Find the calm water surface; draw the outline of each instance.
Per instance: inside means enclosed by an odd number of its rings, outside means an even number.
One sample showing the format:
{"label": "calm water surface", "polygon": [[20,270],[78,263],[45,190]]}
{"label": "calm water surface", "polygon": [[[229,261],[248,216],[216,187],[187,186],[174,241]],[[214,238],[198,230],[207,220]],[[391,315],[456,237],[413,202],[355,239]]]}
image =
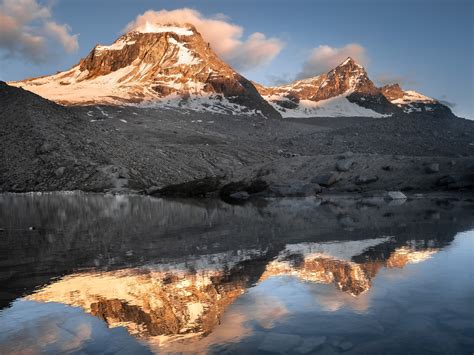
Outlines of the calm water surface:
{"label": "calm water surface", "polygon": [[474,202],[424,199],[395,203],[373,200],[338,199],[323,203],[315,198],[262,201],[234,207],[219,201],[190,201],[166,200],[135,196],[110,196],[87,194],[5,195],[0,195],[0,354],[72,353],[85,354],[105,353],[130,354],[167,353],[291,353],[422,354],[427,353],[472,354],[474,348]]}

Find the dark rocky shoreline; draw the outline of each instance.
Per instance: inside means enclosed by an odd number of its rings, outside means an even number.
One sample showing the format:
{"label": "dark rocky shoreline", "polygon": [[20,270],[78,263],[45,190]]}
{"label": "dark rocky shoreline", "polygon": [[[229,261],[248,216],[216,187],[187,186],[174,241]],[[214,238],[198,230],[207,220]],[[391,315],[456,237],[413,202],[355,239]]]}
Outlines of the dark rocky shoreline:
{"label": "dark rocky shoreline", "polygon": [[0,146],[2,153],[0,168],[0,191],[11,192],[82,190],[90,192],[139,193],[163,196],[198,197],[220,196],[225,199],[244,200],[250,197],[298,197],[319,194],[385,194],[389,191],[400,191],[405,194],[450,192],[460,194],[474,192],[474,122],[462,119],[438,119],[421,114],[382,118],[346,118],[278,119],[198,113],[187,110],[170,110],[125,106],[121,107],[91,106],[63,107],[24,90],[2,84],[0,94],[2,109],[0,116]]}

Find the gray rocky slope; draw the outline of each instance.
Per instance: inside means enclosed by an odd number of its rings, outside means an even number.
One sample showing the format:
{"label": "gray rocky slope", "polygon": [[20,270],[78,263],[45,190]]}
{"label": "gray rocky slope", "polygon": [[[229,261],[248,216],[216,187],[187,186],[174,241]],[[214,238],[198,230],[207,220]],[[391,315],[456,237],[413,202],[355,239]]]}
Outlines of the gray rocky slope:
{"label": "gray rocky slope", "polygon": [[184,109],[158,109],[123,106],[89,106],[63,107],[27,91],[0,82],[0,147],[2,154],[0,168],[0,190],[17,192],[62,190],[146,192],[165,195],[206,196],[220,194],[225,197],[239,191],[266,196],[300,196],[331,192],[360,192],[386,190],[419,191],[472,191],[474,187],[474,123],[463,119],[441,120],[426,116],[413,117],[403,114],[380,118],[328,118],[266,119],[260,116],[242,116],[192,112]]}

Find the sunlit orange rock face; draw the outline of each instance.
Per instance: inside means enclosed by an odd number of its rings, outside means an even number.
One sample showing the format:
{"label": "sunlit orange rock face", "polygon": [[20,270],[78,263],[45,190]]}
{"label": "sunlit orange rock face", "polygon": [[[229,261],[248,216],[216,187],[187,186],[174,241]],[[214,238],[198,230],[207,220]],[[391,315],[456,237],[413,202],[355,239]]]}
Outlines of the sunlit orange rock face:
{"label": "sunlit orange rock face", "polygon": [[[163,335],[168,336],[188,334],[207,334],[218,322],[220,316],[226,307],[236,299],[247,287],[245,278],[222,281],[222,275],[215,273],[197,275],[182,275],[174,277],[161,273],[142,274],[136,270],[128,270],[129,274],[111,272],[102,274],[81,274],[73,275],[47,287],[28,298],[35,301],[59,302],[74,306],[82,307],[85,311],[105,321],[110,327],[125,326],[130,333],[139,336],[154,336]],[[109,291],[104,290],[109,286]]]}
{"label": "sunlit orange rock face", "polygon": [[206,261],[204,267],[197,269],[190,265],[167,269],[171,266],[163,265],[104,272],[88,272],[69,275],[27,297],[31,300],[61,303],[81,307],[87,312],[102,319],[111,327],[124,326],[131,334],[148,337],[161,336],[205,335],[211,331],[228,305],[244,292],[251,282],[254,264],[258,265],[259,261],[241,264],[240,258],[245,260],[249,255],[242,253],[234,263],[234,267],[227,269],[228,264],[213,263],[214,257],[209,257],[210,262]]}
{"label": "sunlit orange rock face", "polygon": [[375,95],[380,93],[380,91],[369,78],[364,68],[355,62],[352,58],[348,58],[345,62],[328,72],[315,77],[299,80],[287,85],[265,87],[261,85],[256,85],[257,89],[262,95],[267,96],[276,94],[294,98],[298,100],[310,100],[314,101],[325,100],[332,97],[344,94],[349,91],[357,92]]}
{"label": "sunlit orange rock face", "polygon": [[[203,100],[208,105],[221,103],[227,110],[250,111],[254,114],[262,114],[268,117],[279,117],[278,113],[260,96],[252,83],[234,70],[218,57],[194,26],[188,25],[162,25],[160,32],[141,32],[135,31],[124,34],[109,46],[98,45],[76,65],[69,70],[52,75],[10,83],[12,85],[22,87],[48,99],[64,104],[89,104],[93,103],[112,104],[161,102],[163,98],[186,100],[193,95]],[[233,107],[234,104],[243,107]]]}
{"label": "sunlit orange rock face", "polygon": [[[262,96],[276,107],[281,112],[285,114],[286,110],[298,109],[299,103],[303,104],[299,109],[304,107],[311,108],[315,103],[336,98],[345,98],[350,102],[364,108],[370,109],[377,113],[394,113],[399,109],[390,103],[379,88],[378,89],[369,78],[363,66],[357,63],[352,58],[348,58],[335,68],[326,73],[313,77],[296,81],[292,83],[280,86],[266,87],[260,85],[256,85],[257,89]],[[310,110],[313,114],[317,113]],[[349,111],[345,113],[350,115]]]}
{"label": "sunlit orange rock face", "polygon": [[419,263],[428,259],[439,250],[433,248],[429,248],[422,250],[413,250],[406,247],[402,247],[395,250],[390,256],[386,262],[386,267],[391,268],[403,268],[408,264],[413,263],[411,264]]}
{"label": "sunlit orange rock face", "polygon": [[302,280],[319,283],[329,284],[333,284],[340,290],[356,296],[368,290],[371,286],[369,278],[361,266],[355,263],[320,257],[315,259],[305,260],[296,265],[286,262],[274,262],[270,263],[261,278],[261,281],[269,277],[274,276],[288,275],[295,276]]}
{"label": "sunlit orange rock face", "polygon": [[269,263],[266,268],[260,279],[262,281],[272,276],[280,276],[284,275],[295,276],[302,280],[307,281],[326,284],[333,284],[341,291],[357,296],[369,290],[372,285],[372,280],[383,267],[390,268],[402,268],[411,263],[417,263],[429,259],[438,249],[428,249],[418,250],[406,247],[402,247],[394,250],[389,256],[387,260],[374,260],[356,263],[347,258],[338,259],[337,255],[333,256],[329,255],[320,255],[302,250],[296,253],[281,253],[277,259]]}
{"label": "sunlit orange rock face", "polygon": [[151,84],[150,88],[163,97],[171,93],[183,94],[196,93],[200,91],[233,95],[245,95],[245,88],[239,84],[239,80],[244,80],[229,66],[221,60],[217,56],[192,25],[188,25],[188,31],[192,34],[181,34],[173,32],[151,33],[130,32],[122,36],[111,46],[96,46],[87,57],[81,60],[78,66],[81,75],[76,82],[82,82],[113,73],[130,66],[130,70],[124,73],[119,80],[120,83],[137,83]]}
{"label": "sunlit orange rock face", "polygon": [[48,285],[26,298],[30,300],[46,302],[58,302],[77,307],[103,320],[111,327],[123,326],[134,336],[157,339],[159,343],[207,335],[216,327],[227,307],[256,282],[261,283],[270,277],[289,276],[308,282],[332,285],[341,291],[356,297],[371,289],[373,279],[382,268],[401,268],[410,263],[418,263],[431,257],[437,249],[419,249],[407,247],[399,247],[389,254],[387,260],[374,260],[357,263],[352,258],[377,245],[391,242],[389,237],[368,240],[333,243],[312,243],[288,244],[276,257],[257,250],[240,250],[236,253],[204,255],[193,260],[168,264],[159,264],[113,271],[95,272],[83,272],[69,275]]}
{"label": "sunlit orange rock face", "polygon": [[381,88],[381,90],[383,94],[387,99],[391,101],[399,99],[403,97],[404,93],[399,84],[393,84],[391,85],[386,85]]}
{"label": "sunlit orange rock face", "polygon": [[[205,334],[211,331],[218,322],[220,316],[224,311],[226,307],[242,294],[247,286],[243,280],[232,280],[232,282],[223,282],[219,276],[213,276],[210,284],[203,286],[197,285],[192,276],[181,277],[171,280],[166,276],[164,281],[167,285],[155,290],[155,294],[142,295],[142,300],[133,302],[142,304],[139,306],[120,299],[100,299],[90,304],[90,313],[105,321],[109,326],[125,325],[130,332],[142,336],[149,336],[187,334],[193,333],[200,334]],[[182,288],[175,284],[188,283],[190,285]],[[160,306],[153,305],[158,299],[160,302]]]}

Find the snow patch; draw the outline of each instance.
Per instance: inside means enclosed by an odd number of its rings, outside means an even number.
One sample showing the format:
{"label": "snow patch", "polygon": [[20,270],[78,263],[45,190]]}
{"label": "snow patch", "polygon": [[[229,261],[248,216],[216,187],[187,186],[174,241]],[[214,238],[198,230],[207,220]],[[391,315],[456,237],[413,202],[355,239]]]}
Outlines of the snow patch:
{"label": "snow patch", "polygon": [[119,39],[111,45],[109,46],[98,45],[95,47],[96,51],[111,50],[120,50],[124,48],[125,46],[134,44],[137,41],[126,41],[123,39]]}
{"label": "snow patch", "polygon": [[102,115],[108,118],[112,117],[111,116],[99,106],[97,106],[95,107],[99,110]]}
{"label": "snow patch", "polygon": [[396,250],[396,253],[400,255],[402,254],[406,255],[407,259],[407,262],[411,264],[417,264],[425,261],[432,258],[434,254],[435,254],[439,251],[435,249],[417,250],[419,251],[412,250],[408,248],[401,248]]}
{"label": "snow patch", "polygon": [[175,26],[170,26],[148,23],[150,22],[146,22],[145,25],[142,26],[134,30],[141,33],[165,33],[169,32],[184,36],[188,36],[193,35],[193,31],[187,28]]}
{"label": "snow patch", "polygon": [[317,101],[307,100],[300,100],[297,107],[293,109],[284,108],[278,105],[277,101],[284,101],[289,99],[279,95],[263,96],[284,118],[315,117],[369,117],[378,118],[391,116],[378,113],[372,110],[363,107],[349,101],[346,96],[350,94],[348,91],[347,93],[324,100]]}
{"label": "snow patch", "polygon": [[137,107],[156,108],[160,108],[173,110],[178,109],[182,111],[182,109],[197,112],[206,112],[218,114],[244,115],[247,116],[260,116],[265,117],[260,110],[249,108],[232,102],[227,98],[221,95],[198,93],[200,94],[193,94],[186,98],[184,98],[176,94],[172,94],[165,97],[152,100],[133,105]]}
{"label": "snow patch", "polygon": [[415,91],[407,90],[409,91],[404,91],[404,94],[402,98],[396,99],[391,101],[391,103],[396,104],[404,105],[412,103],[436,103],[436,100],[427,96],[421,94]]}
{"label": "snow patch", "polygon": [[178,47],[178,55],[177,53],[178,60],[175,65],[192,65],[197,64],[201,61],[193,55],[189,49],[184,46],[184,44],[177,41],[173,38],[168,38],[168,42],[173,44]]}

